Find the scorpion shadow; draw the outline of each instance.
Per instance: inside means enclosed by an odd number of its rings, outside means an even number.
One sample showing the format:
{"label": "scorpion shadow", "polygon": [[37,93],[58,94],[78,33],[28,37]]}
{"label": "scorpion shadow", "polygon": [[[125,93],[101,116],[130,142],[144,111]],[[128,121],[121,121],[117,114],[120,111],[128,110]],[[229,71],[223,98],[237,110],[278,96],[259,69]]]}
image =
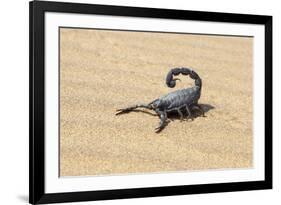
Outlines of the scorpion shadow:
{"label": "scorpion shadow", "polygon": [[[166,121],[166,126],[162,129],[160,129],[160,130],[156,132],[159,133],[164,129],[166,128],[169,123],[175,120],[181,120],[179,115],[178,113],[173,111],[173,112],[166,113],[169,120]],[[215,107],[209,104],[199,104],[204,111],[205,114],[209,112],[210,110],[215,109]],[[197,110],[191,110],[191,112],[194,120],[195,119],[199,117],[203,117],[201,112]],[[158,116],[158,115],[149,111],[145,110],[133,110],[130,112],[139,112],[147,114],[153,116]],[[185,117],[189,114],[183,108],[182,112],[184,116]],[[187,121],[189,120],[185,118],[184,120],[182,121]],[[209,117],[205,115],[204,117]]]}
{"label": "scorpion shadow", "polygon": [[[209,112],[210,110],[215,109],[215,107],[209,104],[199,104],[203,110],[205,114]],[[172,112],[168,113],[168,118],[173,121],[176,120],[180,120],[180,117],[177,112]],[[198,110],[191,110],[191,111],[193,118],[194,119],[198,117],[208,117],[206,116],[202,116],[202,113]],[[188,114],[186,110],[184,109],[183,108],[182,113],[185,115],[183,116],[187,116]]]}

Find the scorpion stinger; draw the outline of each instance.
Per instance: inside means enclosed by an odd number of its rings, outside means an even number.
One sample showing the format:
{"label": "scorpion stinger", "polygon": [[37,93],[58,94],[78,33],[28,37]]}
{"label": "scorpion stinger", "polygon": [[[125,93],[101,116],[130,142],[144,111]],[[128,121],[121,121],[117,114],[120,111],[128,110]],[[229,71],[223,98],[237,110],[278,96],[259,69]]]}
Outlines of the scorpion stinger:
{"label": "scorpion stinger", "polygon": [[198,74],[194,71],[188,68],[175,68],[170,70],[166,77],[166,82],[167,86],[173,88],[176,84],[176,80],[180,80],[177,78],[172,78],[180,74],[185,75],[189,75],[195,82],[195,86],[192,87],[174,91],[155,100],[148,104],[139,104],[126,108],[122,109],[118,109],[116,115],[128,112],[138,108],[144,108],[148,109],[153,110],[157,113],[160,118],[160,125],[156,128],[156,132],[161,131],[166,125],[167,117],[167,113],[175,111],[179,114],[181,121],[183,120],[183,112],[181,111],[186,111],[188,115],[188,119],[193,119],[191,111],[192,109],[196,109],[200,111],[203,116],[205,116],[204,111],[198,103],[198,101],[201,95],[202,81]]}

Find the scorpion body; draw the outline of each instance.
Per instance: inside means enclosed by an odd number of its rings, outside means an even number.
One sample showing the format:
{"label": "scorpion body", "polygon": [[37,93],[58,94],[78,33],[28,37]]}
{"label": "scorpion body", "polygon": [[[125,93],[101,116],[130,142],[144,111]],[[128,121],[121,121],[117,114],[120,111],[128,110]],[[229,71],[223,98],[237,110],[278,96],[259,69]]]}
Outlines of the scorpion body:
{"label": "scorpion body", "polygon": [[173,77],[180,74],[185,75],[190,75],[191,79],[195,80],[195,86],[192,87],[174,91],[163,96],[147,104],[139,104],[122,109],[118,109],[116,115],[129,112],[134,110],[138,108],[145,108],[150,110],[154,110],[160,118],[160,122],[159,126],[155,129],[157,133],[165,127],[167,119],[167,113],[173,112],[177,112],[179,115],[181,120],[183,120],[183,110],[188,114],[188,118],[194,120],[192,115],[191,110],[196,109],[200,111],[204,117],[204,111],[198,103],[198,101],[201,95],[202,81],[198,74],[194,71],[188,68],[174,68],[169,71],[166,78],[166,85],[171,88],[175,87],[176,83],[179,79]]}

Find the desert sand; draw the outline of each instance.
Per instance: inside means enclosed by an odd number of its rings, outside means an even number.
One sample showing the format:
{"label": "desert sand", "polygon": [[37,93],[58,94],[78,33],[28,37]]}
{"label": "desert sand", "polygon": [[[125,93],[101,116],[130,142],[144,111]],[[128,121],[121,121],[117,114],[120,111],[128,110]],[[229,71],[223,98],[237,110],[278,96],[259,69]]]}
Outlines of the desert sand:
{"label": "desert sand", "polygon": [[[253,64],[252,59],[253,39],[249,37],[242,37],[178,34],[98,30],[92,29],[80,29],[60,28],[60,176],[74,176],[141,173],[240,168],[249,168],[253,166],[253,140],[252,119],[253,115],[252,104],[253,97],[252,88],[252,70]],[[172,67],[188,67],[193,69],[201,76],[203,83],[202,93],[199,103],[203,105],[206,112],[206,117],[198,117],[193,120],[181,121],[177,118],[170,122],[162,132],[158,133],[153,132],[159,123],[159,117],[143,112],[134,112],[117,116],[115,114],[116,109],[143,102],[147,103],[173,90],[193,86],[194,81],[185,76],[179,76],[181,80],[175,88],[168,88],[165,84],[165,76]]]}

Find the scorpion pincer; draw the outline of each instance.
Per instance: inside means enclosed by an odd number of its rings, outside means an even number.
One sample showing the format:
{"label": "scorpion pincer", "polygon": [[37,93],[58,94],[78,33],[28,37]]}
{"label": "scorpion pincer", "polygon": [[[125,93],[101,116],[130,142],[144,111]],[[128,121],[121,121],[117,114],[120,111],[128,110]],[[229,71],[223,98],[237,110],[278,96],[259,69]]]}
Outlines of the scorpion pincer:
{"label": "scorpion pincer", "polygon": [[116,115],[129,112],[134,110],[138,108],[144,108],[155,111],[160,118],[160,125],[154,130],[157,132],[161,131],[166,125],[167,117],[167,113],[173,112],[177,112],[179,115],[182,122],[184,116],[183,111],[187,112],[187,119],[193,119],[191,110],[196,109],[200,111],[203,116],[205,116],[203,108],[197,103],[201,95],[202,84],[202,80],[196,72],[191,69],[187,68],[172,68],[168,73],[166,77],[166,85],[171,88],[175,87],[177,78],[174,78],[174,76],[178,76],[180,74],[185,75],[189,75],[191,79],[195,80],[195,85],[192,87],[174,91],[163,96],[147,104],[138,104],[122,109],[118,109]]}

